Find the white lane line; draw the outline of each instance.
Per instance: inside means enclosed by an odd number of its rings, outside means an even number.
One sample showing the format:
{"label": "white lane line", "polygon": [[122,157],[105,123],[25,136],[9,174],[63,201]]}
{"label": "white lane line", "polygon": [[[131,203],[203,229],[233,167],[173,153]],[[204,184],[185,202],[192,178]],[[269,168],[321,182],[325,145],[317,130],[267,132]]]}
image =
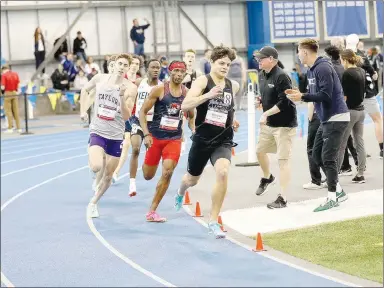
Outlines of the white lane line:
{"label": "white lane line", "polygon": [[15,287],[11,281],[1,272],[1,282],[7,287]]}
{"label": "white lane line", "polygon": [[54,139],[39,141],[33,142],[29,142],[22,145],[11,145],[5,146],[4,144],[0,145],[2,146],[2,150],[6,149],[10,149],[11,150],[15,148],[26,147],[34,146],[35,145],[41,143],[45,144],[52,143],[62,143],[63,141],[74,140],[79,140],[85,137],[83,136],[85,135],[79,135],[74,137],[58,138],[54,137]]}
{"label": "white lane line", "polygon": [[134,269],[142,273],[148,277],[167,287],[178,287],[173,284],[161,278],[156,275],[145,269],[141,266],[134,262],[130,259],[121,253],[106,241],[99,232],[94,225],[92,218],[88,217],[86,217],[87,219],[87,223],[91,231],[98,240],[111,252],[116,256],[132,267]]}
{"label": "white lane line", "polygon": [[81,149],[85,149],[86,147],[85,145],[84,147],[80,147],[65,149],[47,153],[39,154],[32,156],[25,157],[13,159],[11,160],[1,162],[1,164],[4,164],[19,161],[34,158],[38,157],[43,156],[60,153],[61,152],[71,151]]}
{"label": "white lane line", "polygon": [[[307,273],[320,277],[324,278],[331,281],[339,283],[348,287],[363,287],[358,285],[335,278],[306,268],[281,259],[267,254],[264,253],[266,252],[258,252],[257,251],[258,255],[268,258],[277,262]],[[254,252],[253,251],[254,247],[249,246],[238,241],[227,235],[226,236],[225,240],[226,239],[235,244],[250,251],[252,253],[256,253]],[[191,217],[195,220],[200,224],[207,228],[208,230],[208,225],[201,218],[193,217]],[[194,214],[193,213],[190,208],[183,205],[185,212],[192,216]]]}
{"label": "white lane line", "polygon": [[48,165],[55,163],[60,162],[77,158],[82,157],[88,155],[87,152],[86,154],[82,154],[66,158],[59,159],[57,160],[48,162],[33,166],[28,167],[18,170],[12,171],[8,173],[4,174],[1,175],[2,178],[7,176],[25,171],[39,167],[45,166]]}
{"label": "white lane line", "polygon": [[85,139],[81,141],[71,142],[66,142],[58,145],[42,146],[30,149],[23,149],[20,151],[5,153],[1,153],[1,156],[14,154],[18,154],[23,153],[29,151],[33,151],[48,148],[48,149],[56,147],[64,146],[68,146],[73,144],[86,143],[86,139]]}
{"label": "white lane line", "polygon": [[[88,167],[88,165],[81,167],[61,174],[44,181],[21,192],[14,196],[4,203],[1,207],[1,213],[8,206],[13,202],[18,199],[18,198],[31,191],[42,186],[55,180],[84,169]],[[2,271],[1,272],[1,282],[2,282],[8,287],[15,287],[9,279],[4,275]]]}
{"label": "white lane line", "polygon": [[[258,255],[268,258],[277,262],[307,273],[324,278],[325,279],[345,285],[349,287],[363,287],[352,283],[348,282],[314,271],[308,269],[273,256],[266,254],[263,252],[258,252]],[[238,245],[254,253],[253,251],[254,247],[249,246],[238,241],[227,235],[226,236],[225,240],[226,239],[233,243]],[[207,228],[208,230],[208,226],[207,223],[205,223],[203,219],[196,217],[191,217],[195,220],[200,224]],[[185,212],[192,216],[194,214],[188,206],[183,205],[183,208]],[[238,153],[238,154],[247,152],[247,150],[245,150]]]}

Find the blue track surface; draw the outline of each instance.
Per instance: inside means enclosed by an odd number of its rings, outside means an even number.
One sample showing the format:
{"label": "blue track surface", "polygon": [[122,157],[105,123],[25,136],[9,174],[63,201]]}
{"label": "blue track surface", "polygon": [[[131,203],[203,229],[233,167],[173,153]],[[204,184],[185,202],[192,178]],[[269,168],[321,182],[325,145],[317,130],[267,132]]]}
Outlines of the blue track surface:
{"label": "blue track surface", "polygon": [[[151,286],[165,286],[135,269],[113,254],[91,232],[86,219],[86,206],[92,195],[91,186],[92,181],[87,166],[86,149],[88,137],[87,130],[67,133],[27,137],[2,141],[1,155],[2,167],[1,192],[2,213],[1,242],[2,246],[1,261],[2,272],[16,286],[85,286],[90,287]],[[183,155],[175,172],[168,192],[159,207],[159,213],[169,219],[165,224],[146,223],[145,219],[161,170],[152,181],[144,181],[140,170],[137,179],[138,196],[128,198],[129,177],[124,178],[109,189],[99,204],[100,218],[92,221],[104,239],[126,257],[157,276],[176,286],[230,286],[235,287],[254,286],[310,286],[333,287],[342,285],[277,262],[247,250],[229,241],[213,239],[206,229],[183,211],[175,212],[173,206],[173,196],[186,169],[186,154]],[[247,149],[247,114],[241,111],[238,116],[242,126],[236,137],[239,144],[237,152]],[[25,193],[4,208],[4,204],[20,192]],[[56,179],[52,178],[75,169],[80,170]],[[128,173],[129,159],[120,175]],[[143,160],[143,152],[139,160],[139,167]],[[38,185],[50,179],[46,184]]]}

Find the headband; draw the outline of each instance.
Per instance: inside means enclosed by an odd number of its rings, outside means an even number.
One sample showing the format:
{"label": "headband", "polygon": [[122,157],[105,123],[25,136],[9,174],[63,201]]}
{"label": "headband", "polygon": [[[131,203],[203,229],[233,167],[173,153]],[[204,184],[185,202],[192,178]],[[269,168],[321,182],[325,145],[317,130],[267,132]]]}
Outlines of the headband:
{"label": "headband", "polygon": [[185,69],[186,71],[186,65],[182,62],[175,62],[171,64],[168,69],[170,70],[168,71],[171,71],[175,69]]}

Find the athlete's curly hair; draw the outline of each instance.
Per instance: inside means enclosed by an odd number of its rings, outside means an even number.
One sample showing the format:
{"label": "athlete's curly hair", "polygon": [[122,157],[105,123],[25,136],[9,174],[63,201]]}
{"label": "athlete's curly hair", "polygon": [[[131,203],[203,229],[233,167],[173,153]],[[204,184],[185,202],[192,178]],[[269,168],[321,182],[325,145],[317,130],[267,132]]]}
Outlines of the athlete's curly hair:
{"label": "athlete's curly hair", "polygon": [[221,59],[227,57],[232,61],[236,58],[235,52],[231,49],[231,48],[223,46],[223,44],[222,44],[219,46],[214,47],[212,51],[211,58],[212,62],[214,62],[219,59]]}

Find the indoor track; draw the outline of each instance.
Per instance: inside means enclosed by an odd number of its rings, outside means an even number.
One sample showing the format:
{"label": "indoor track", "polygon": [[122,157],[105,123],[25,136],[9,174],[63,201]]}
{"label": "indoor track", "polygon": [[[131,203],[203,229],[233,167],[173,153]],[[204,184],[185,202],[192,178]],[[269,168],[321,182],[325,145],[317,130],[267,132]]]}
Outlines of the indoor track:
{"label": "indoor track", "polygon": [[[251,286],[294,286],[298,287],[309,286],[333,287],[344,285],[279,262],[250,251],[227,240],[215,240],[205,228],[183,210],[176,212],[173,207],[173,198],[186,167],[187,154],[182,156],[173,176],[169,190],[159,207],[159,214],[169,219],[163,224],[146,222],[145,217],[162,169],[152,181],[145,181],[140,170],[137,179],[138,196],[132,198],[128,197],[129,181],[129,158],[121,173],[120,180],[108,190],[99,205],[100,219],[86,219],[86,207],[92,195],[91,185],[92,181],[87,164],[87,150],[88,130],[74,132],[28,137],[2,141],[1,154],[1,239],[2,249],[1,256],[2,286],[67,286],[99,287],[146,286],[187,286],[191,287],[224,286],[240,287]],[[247,149],[247,114],[241,111],[237,117],[242,125],[235,137],[237,143],[236,154]],[[142,147],[139,163],[141,167],[145,151]],[[190,139],[187,144],[187,153],[190,147]]]}

